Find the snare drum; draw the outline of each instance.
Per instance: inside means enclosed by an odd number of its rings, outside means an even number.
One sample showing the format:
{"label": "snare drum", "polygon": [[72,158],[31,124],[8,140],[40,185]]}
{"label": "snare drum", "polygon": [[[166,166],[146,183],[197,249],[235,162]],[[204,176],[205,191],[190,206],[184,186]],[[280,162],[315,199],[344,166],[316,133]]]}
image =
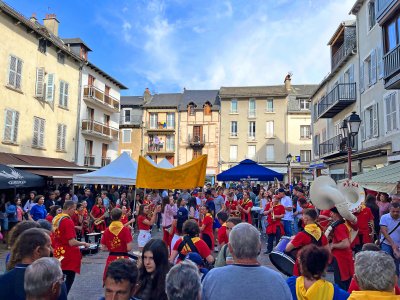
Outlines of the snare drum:
{"label": "snare drum", "polygon": [[295,262],[295,256],[293,256],[293,253],[286,253],[285,250],[287,245],[290,241],[290,237],[286,236],[283,236],[280,240],[279,242],[272,252],[271,252],[269,257],[271,262],[279,271],[288,276],[293,276],[293,270]]}

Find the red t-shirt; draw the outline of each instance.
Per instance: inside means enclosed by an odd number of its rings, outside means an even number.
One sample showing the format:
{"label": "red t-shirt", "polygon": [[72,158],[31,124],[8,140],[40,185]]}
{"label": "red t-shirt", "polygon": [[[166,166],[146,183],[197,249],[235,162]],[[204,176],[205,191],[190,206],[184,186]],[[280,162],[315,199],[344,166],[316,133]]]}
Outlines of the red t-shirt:
{"label": "red t-shirt", "polygon": [[[209,248],[205,242],[198,237],[195,237],[191,239],[197,250],[200,256],[204,259],[210,255],[211,255],[211,252]],[[186,244],[181,251],[181,255],[182,254],[186,256],[189,252],[191,252],[188,246]],[[180,238],[175,244],[173,248],[173,250],[178,251],[179,246],[183,240],[183,238]],[[180,260],[178,256],[177,262],[180,262]]]}
{"label": "red t-shirt", "polygon": [[369,222],[374,220],[374,218],[371,211],[369,207],[365,207],[357,214],[356,215],[357,219],[357,223],[359,231],[359,232],[369,234],[370,231]]}
{"label": "red t-shirt", "polygon": [[[320,225],[323,231],[325,231],[329,225],[330,223],[330,221],[326,219],[320,219],[319,221],[319,225]],[[320,210],[320,215],[326,216],[326,217],[330,218],[330,215],[331,211],[329,210],[322,210],[321,212]]]}
{"label": "red t-shirt", "polygon": [[[304,232],[300,232],[295,235],[295,236],[293,240],[291,241],[292,245],[296,248],[300,248],[307,245],[312,244],[313,240],[312,242],[311,236]],[[293,271],[293,275],[296,276],[300,276],[300,273],[298,267],[298,260],[296,259]],[[329,243],[326,237],[322,232],[321,239],[321,246],[325,246]]]}
{"label": "red t-shirt", "polygon": [[[335,248],[332,250],[332,254],[337,261],[339,268],[341,279],[343,281],[350,279],[354,274],[354,263],[352,253],[350,246],[344,249],[339,249]],[[340,224],[333,230],[333,238],[332,242],[335,244],[341,242],[342,240],[349,239],[350,237],[349,231],[345,224]]]}
{"label": "red t-shirt", "polygon": [[203,231],[201,232],[206,234],[208,235],[211,236],[213,235],[213,220],[212,215],[207,213],[203,220],[202,221],[202,225],[205,225],[205,227]]}
{"label": "red t-shirt", "polygon": [[219,245],[227,244],[228,242],[228,237],[226,229],[226,223],[225,223],[221,225],[221,226],[218,230],[218,241]]}
{"label": "red t-shirt", "polygon": [[52,215],[48,214],[45,219],[49,222],[52,223],[54,217]]}
{"label": "red t-shirt", "polygon": [[245,204],[244,205],[244,200],[241,200],[240,203],[243,209],[248,210],[246,209],[250,209],[248,214],[247,212],[247,214],[243,212],[241,213],[241,217],[242,221],[246,221],[247,223],[252,224],[251,209],[253,207],[253,203],[249,198]]}
{"label": "red t-shirt", "polygon": [[62,270],[68,270],[72,271],[76,273],[80,273],[81,261],[82,257],[78,246],[69,246],[69,240],[76,239],[76,234],[73,221],[70,217],[64,217],[60,222],[58,228],[54,232],[54,246],[53,244],[54,251],[53,253],[56,258],[64,257],[61,261],[61,266]]}
{"label": "red t-shirt", "polygon": [[139,215],[137,221],[138,225],[138,229],[141,230],[150,230],[150,226],[143,223],[143,221],[147,219],[148,221],[148,218],[147,217],[143,215]]}
{"label": "red t-shirt", "polygon": [[128,217],[126,215],[122,215],[121,220],[121,222],[125,225],[127,222],[128,224]]}

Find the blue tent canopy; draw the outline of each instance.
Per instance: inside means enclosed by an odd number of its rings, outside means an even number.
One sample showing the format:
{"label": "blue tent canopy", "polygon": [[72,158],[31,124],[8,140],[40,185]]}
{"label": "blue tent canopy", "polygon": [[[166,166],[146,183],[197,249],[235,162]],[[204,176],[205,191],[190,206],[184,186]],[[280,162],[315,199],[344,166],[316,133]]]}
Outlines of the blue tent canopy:
{"label": "blue tent canopy", "polygon": [[217,175],[217,181],[238,181],[242,180],[261,181],[273,181],[276,177],[279,181],[283,181],[283,175],[270,169],[269,169],[258,164],[254,161],[249,159],[245,159],[235,166]]}

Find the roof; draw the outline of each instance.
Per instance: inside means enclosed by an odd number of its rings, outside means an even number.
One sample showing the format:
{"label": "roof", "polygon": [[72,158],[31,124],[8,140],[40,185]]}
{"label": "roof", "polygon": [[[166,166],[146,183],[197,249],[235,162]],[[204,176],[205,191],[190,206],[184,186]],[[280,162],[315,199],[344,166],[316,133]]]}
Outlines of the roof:
{"label": "roof", "polygon": [[327,45],[331,45],[332,43],[336,38],[336,37],[339,33],[343,27],[355,27],[356,25],[356,20],[347,20],[342,22],[341,22],[332,36]]}
{"label": "roof", "polygon": [[38,168],[36,167],[47,168],[66,168],[81,169],[83,168],[72,162],[67,161],[63,159],[58,158],[54,158],[35,156],[16,154],[0,152],[0,164],[3,164],[15,167]]}
{"label": "roof", "polygon": [[212,105],[211,109],[214,110],[219,110],[220,104],[219,98],[218,96],[219,90],[187,90],[185,89],[183,93],[182,100],[179,106],[179,110],[182,111],[187,110],[187,107],[189,103],[194,103],[197,107],[202,109],[204,104],[208,102]]}
{"label": "roof", "polygon": [[143,107],[148,108],[153,108],[168,107],[177,108],[182,99],[182,94],[180,93],[168,93],[164,94],[153,94],[149,102],[144,104]]}
{"label": "roof", "polygon": [[143,96],[121,96],[120,99],[120,104],[123,105],[133,105],[137,106],[142,105],[144,104],[144,100]]}
{"label": "roof", "polygon": [[308,97],[312,95],[318,87],[320,85],[316,84],[311,84],[307,85],[292,85],[292,93],[290,94],[294,94],[297,96],[303,96]]}
{"label": "roof", "polygon": [[127,87],[110,75],[95,65],[89,61],[87,61],[88,66],[90,67],[110,81],[117,85],[120,89],[124,89],[124,90],[128,89]]}
{"label": "roof", "polygon": [[63,38],[62,41],[66,44],[83,44],[89,51],[93,51],[92,50],[81,38]]}
{"label": "roof", "polygon": [[397,189],[397,186],[400,181],[400,162],[393,164],[374,170],[352,177],[353,181],[359,183],[363,187],[369,189],[387,193],[391,194],[392,193],[396,193]]}
{"label": "roof", "polygon": [[351,9],[349,13],[350,14],[354,14],[354,15],[358,13],[363,4],[365,0],[357,0]]}

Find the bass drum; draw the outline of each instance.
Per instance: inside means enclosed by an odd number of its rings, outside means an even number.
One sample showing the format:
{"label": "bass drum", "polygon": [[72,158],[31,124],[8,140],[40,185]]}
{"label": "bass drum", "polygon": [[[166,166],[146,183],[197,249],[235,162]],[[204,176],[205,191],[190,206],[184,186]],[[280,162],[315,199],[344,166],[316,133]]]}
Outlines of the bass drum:
{"label": "bass drum", "polygon": [[269,257],[271,262],[279,271],[287,276],[293,276],[293,270],[295,262],[296,256],[295,258],[295,253],[291,252],[292,253],[287,253],[286,254],[285,249],[287,245],[290,241],[290,237],[286,236],[283,236],[280,240],[279,242],[272,252],[270,253]]}

